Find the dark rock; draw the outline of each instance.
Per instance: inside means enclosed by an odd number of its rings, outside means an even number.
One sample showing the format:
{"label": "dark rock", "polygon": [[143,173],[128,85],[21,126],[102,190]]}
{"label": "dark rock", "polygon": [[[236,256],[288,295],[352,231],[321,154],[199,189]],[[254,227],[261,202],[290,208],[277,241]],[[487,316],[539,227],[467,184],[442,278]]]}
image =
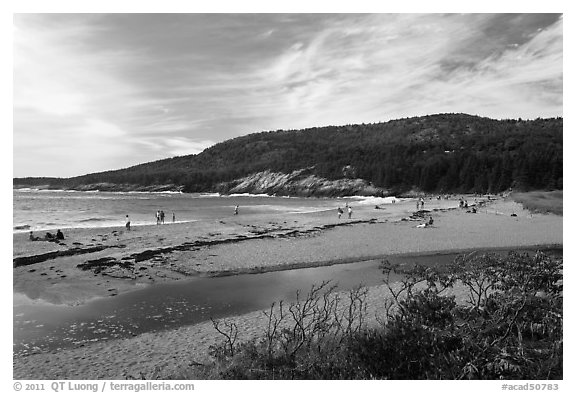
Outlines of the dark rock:
{"label": "dark rock", "polygon": [[28,256],[18,257],[13,259],[13,267],[17,267],[29,265],[46,261],[47,260],[65,256],[77,255],[81,254],[90,253],[101,251],[107,248],[118,247],[120,246],[95,246],[97,247],[78,248],[66,249],[68,250],[55,251],[43,254]]}
{"label": "dark rock", "polygon": [[87,261],[76,266],[83,271],[90,270],[96,273],[101,273],[105,269],[118,266],[119,267],[132,270],[134,265],[134,262],[123,262],[111,257],[99,258],[101,259]]}

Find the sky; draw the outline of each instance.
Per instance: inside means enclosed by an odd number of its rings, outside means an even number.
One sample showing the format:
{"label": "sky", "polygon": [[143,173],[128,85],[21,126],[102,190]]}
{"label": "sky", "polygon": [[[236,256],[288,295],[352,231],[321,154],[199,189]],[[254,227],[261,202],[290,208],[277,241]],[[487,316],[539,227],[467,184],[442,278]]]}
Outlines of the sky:
{"label": "sky", "polygon": [[373,122],[438,113],[466,113],[500,119],[563,116],[563,16],[558,14],[123,14],[50,14],[15,14],[13,32],[13,177],[46,176],[67,177],[125,167],[179,155],[196,154],[216,143],[245,134],[271,130]]}

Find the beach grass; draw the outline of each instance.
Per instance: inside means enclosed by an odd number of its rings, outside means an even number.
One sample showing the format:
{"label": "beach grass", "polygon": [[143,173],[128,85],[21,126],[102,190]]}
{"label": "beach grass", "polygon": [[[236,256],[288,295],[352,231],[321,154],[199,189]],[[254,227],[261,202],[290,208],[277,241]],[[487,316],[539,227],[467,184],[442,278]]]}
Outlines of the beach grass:
{"label": "beach grass", "polygon": [[527,209],[534,213],[552,214],[563,215],[563,190],[556,190],[554,191],[535,191],[519,193],[514,192],[511,196],[513,200],[523,205]]}

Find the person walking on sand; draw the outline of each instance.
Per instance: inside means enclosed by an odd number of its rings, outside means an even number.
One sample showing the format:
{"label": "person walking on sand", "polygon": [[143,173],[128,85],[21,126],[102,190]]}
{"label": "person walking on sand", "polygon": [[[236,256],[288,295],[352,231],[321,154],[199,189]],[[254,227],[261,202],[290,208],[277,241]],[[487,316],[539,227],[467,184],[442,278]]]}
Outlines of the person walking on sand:
{"label": "person walking on sand", "polygon": [[352,207],[350,206],[348,206],[348,218],[351,219],[352,215]]}
{"label": "person walking on sand", "polygon": [[129,215],[126,215],[126,223],[125,225],[127,230],[130,231],[131,229],[131,225]]}
{"label": "person walking on sand", "polygon": [[165,214],[163,210],[161,210],[160,213],[160,219],[162,224],[164,224]]}
{"label": "person walking on sand", "polygon": [[234,215],[238,215],[239,207],[239,205],[235,205],[234,211]]}
{"label": "person walking on sand", "polygon": [[342,208],[338,207],[337,211],[338,217],[338,219],[340,219],[343,213],[343,212]]}
{"label": "person walking on sand", "polygon": [[159,209],[156,213],[157,226],[158,225],[160,224],[160,211]]}

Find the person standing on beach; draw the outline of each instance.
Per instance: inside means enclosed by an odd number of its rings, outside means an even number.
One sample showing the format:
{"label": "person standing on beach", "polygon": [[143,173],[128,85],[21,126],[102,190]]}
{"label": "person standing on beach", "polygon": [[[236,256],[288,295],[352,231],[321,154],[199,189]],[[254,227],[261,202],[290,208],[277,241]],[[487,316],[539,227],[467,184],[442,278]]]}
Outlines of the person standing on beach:
{"label": "person standing on beach", "polygon": [[338,217],[338,219],[340,219],[342,214],[343,214],[343,212],[342,208],[338,207],[337,211]]}
{"label": "person standing on beach", "polygon": [[131,229],[131,225],[129,217],[129,215],[126,215],[126,223],[125,225],[127,230],[130,231]]}
{"label": "person standing on beach", "polygon": [[158,225],[160,224],[160,211],[159,209],[156,213],[157,226]]}
{"label": "person standing on beach", "polygon": [[238,215],[239,207],[239,205],[235,205],[234,211],[234,215]]}
{"label": "person standing on beach", "polygon": [[175,217],[175,213],[173,212],[172,218],[172,222],[174,223],[176,219]]}
{"label": "person standing on beach", "polygon": [[160,213],[160,219],[162,224],[164,224],[165,214],[163,210],[161,210]]}
{"label": "person standing on beach", "polygon": [[350,206],[348,206],[348,218],[351,219],[352,215],[352,207]]}

